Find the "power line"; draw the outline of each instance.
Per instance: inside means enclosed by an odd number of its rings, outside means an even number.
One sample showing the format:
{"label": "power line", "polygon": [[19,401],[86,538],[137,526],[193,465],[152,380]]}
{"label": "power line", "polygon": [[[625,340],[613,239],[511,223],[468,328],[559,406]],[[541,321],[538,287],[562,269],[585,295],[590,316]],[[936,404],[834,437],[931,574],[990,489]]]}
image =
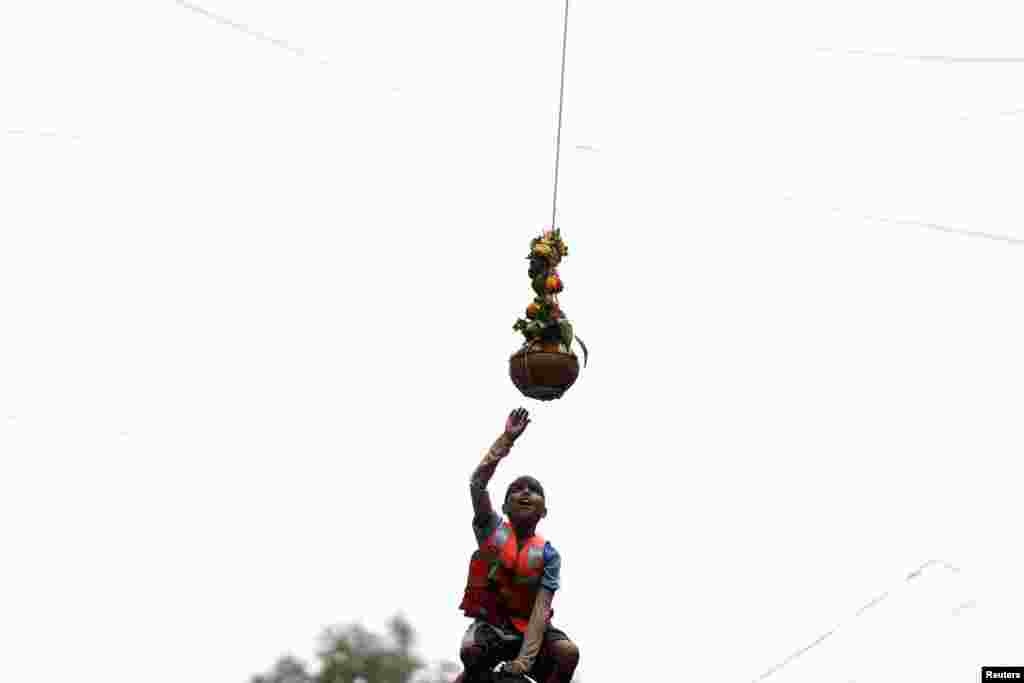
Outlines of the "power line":
{"label": "power line", "polygon": [[1024,114],[1024,108],[1015,108],[1017,109],[1005,110],[989,114],[982,114],[962,115],[959,120],[966,120],[979,119],[983,117],[989,118],[1015,117]]}
{"label": "power line", "polygon": [[[778,664],[774,666],[757,678],[753,683],[757,683],[766,679],[823,642],[840,628],[841,625],[823,634],[811,643],[794,653]],[[954,573],[959,573],[960,569],[947,562],[936,560],[932,560],[925,563],[905,577],[904,583],[908,583],[921,575],[924,570],[932,566],[938,565]],[[890,595],[888,591],[874,598],[864,605],[855,613],[854,618],[858,617],[868,610],[878,605]],[[971,608],[976,605],[972,602],[968,604]]]}
{"label": "power line", "polygon": [[72,140],[79,141],[82,139],[77,135],[65,135],[60,133],[49,131],[32,131],[24,129],[7,129],[5,133],[12,135],[34,136],[41,137],[49,137]]}
{"label": "power line", "polygon": [[947,233],[956,234],[968,237],[975,237],[1017,245],[1024,244],[1024,239],[1017,238],[1006,235],[966,229],[935,223],[901,219],[893,219],[882,217],[863,215],[862,219],[895,224],[914,226]]}
{"label": "power line", "polygon": [[[912,226],[969,237],[977,237],[1017,245],[1024,244],[1024,239],[1003,234],[960,228],[943,224],[905,219],[897,219],[856,213],[833,207],[828,209],[832,213],[854,217],[869,221]],[[790,196],[785,196],[786,200],[791,201],[795,199]]]}
{"label": "power line", "polygon": [[908,61],[931,62],[953,64],[1024,64],[1024,57],[1014,56],[969,56],[904,54],[886,51],[878,51],[855,49],[817,48],[817,52],[824,52],[854,56],[862,56],[876,58],[898,59]]}
{"label": "power line", "polygon": [[[203,16],[215,22],[260,40],[267,42],[301,57],[310,56],[305,49],[294,45],[288,42],[271,36],[232,19],[212,12],[200,6],[181,0],[173,0],[176,4],[183,8]],[[315,58],[326,65],[327,61],[321,58]]]}

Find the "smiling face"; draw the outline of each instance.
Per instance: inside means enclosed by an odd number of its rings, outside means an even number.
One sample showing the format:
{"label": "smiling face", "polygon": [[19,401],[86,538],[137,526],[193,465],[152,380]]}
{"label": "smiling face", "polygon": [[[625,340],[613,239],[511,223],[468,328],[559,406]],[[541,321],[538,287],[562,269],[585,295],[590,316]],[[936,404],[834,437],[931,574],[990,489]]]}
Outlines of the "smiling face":
{"label": "smiling face", "polygon": [[532,477],[525,476],[517,479],[510,485],[506,493],[503,510],[513,525],[519,527],[529,527],[533,526],[546,515],[545,499],[543,489],[539,481]]}

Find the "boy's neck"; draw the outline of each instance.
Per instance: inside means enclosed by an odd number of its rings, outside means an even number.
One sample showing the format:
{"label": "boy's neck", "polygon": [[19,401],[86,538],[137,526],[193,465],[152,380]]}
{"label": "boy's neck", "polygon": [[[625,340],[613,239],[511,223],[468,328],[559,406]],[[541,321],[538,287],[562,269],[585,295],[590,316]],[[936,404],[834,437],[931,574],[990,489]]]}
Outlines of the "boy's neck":
{"label": "boy's neck", "polygon": [[524,526],[518,526],[514,523],[510,521],[518,542],[522,543],[536,534],[536,524]]}

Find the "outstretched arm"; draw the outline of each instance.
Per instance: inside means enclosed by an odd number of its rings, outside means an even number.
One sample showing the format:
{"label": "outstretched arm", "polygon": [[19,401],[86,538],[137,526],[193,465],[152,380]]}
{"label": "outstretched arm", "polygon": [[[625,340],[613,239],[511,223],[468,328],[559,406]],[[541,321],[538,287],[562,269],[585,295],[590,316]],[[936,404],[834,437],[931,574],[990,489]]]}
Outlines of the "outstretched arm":
{"label": "outstretched arm", "polygon": [[474,522],[482,522],[489,520],[494,512],[487,489],[488,484],[495,471],[498,462],[507,456],[512,446],[530,422],[527,411],[520,408],[511,412],[506,422],[505,429],[501,436],[496,440],[473,473],[470,482],[470,489],[474,512]]}
{"label": "outstretched arm", "polygon": [[531,669],[538,655],[542,645],[550,608],[553,600],[553,591],[542,587],[538,592],[520,651],[519,655],[510,668],[511,673],[525,673]]}
{"label": "outstretched arm", "polygon": [[494,513],[487,487],[499,461],[507,455],[512,444],[503,434],[495,441],[473,473],[470,482],[470,489],[474,513],[474,522],[481,523],[489,519]]}

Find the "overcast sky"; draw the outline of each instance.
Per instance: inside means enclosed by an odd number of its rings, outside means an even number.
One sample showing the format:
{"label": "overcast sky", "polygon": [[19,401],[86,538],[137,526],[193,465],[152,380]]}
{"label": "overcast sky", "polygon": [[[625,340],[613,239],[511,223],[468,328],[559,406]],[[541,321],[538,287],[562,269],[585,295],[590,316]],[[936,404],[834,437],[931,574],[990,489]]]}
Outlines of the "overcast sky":
{"label": "overcast sky", "polygon": [[[424,657],[455,659],[466,621],[457,610],[473,545],[468,477],[514,407],[526,405],[534,420],[492,483],[496,498],[514,476],[531,472],[545,484],[550,512],[540,529],[564,557],[555,621],[579,644],[586,683],[638,680],[820,681],[893,681],[892,670],[937,672],[934,681],[968,681],[982,664],[1019,664],[1020,504],[1022,345],[1023,239],[1024,61],[1012,2],[702,3],[574,1],[570,17],[559,222],[570,247],[561,302],[592,355],[565,399],[545,405],[522,399],[507,377],[507,359],[520,343],[511,326],[531,298],[524,259],[530,239],[549,223],[562,15],[561,2],[366,2],[201,0],[203,7],[276,41],[247,34],[173,1],[4,3],[0,13],[0,507],[4,519],[0,603],[4,680],[28,683],[70,679],[116,681],[243,681],[287,651],[308,659],[324,625],[357,620],[378,629],[399,609],[418,627]],[[833,635],[770,674],[783,661],[831,630]]]}

